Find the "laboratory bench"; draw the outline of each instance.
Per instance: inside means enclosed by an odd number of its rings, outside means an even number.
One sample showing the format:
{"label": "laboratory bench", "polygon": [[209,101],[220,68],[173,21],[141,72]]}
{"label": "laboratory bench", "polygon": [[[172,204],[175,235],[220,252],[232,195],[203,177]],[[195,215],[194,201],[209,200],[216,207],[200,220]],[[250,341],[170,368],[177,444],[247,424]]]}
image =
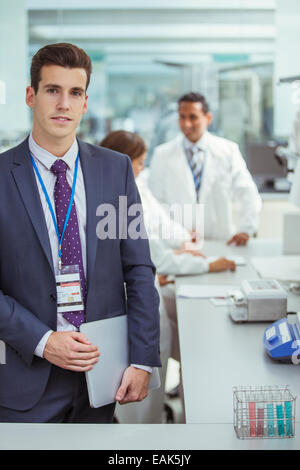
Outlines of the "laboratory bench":
{"label": "laboratory bench", "polygon": [[157,424],[153,425],[113,424],[0,424],[0,450],[111,450],[112,455],[119,451],[137,450],[168,450],[169,454],[173,450],[204,450],[295,450],[300,449],[300,424],[296,424],[296,437],[289,439],[268,439],[242,440],[236,438],[232,423],[200,423],[196,424]]}
{"label": "laboratory bench", "polygon": [[[234,323],[230,317],[226,306],[214,306],[210,299],[176,297],[177,310],[186,420],[187,424],[196,423],[233,423],[233,386],[280,385],[288,384],[294,394],[300,396],[300,379],[299,370],[296,365],[276,362],[266,354],[263,344],[263,333],[270,323],[264,322],[242,323]],[[203,252],[207,255],[241,255],[246,259],[246,265],[237,267],[236,272],[211,273],[199,276],[181,276],[176,278],[176,292],[182,285],[199,284],[240,285],[241,280],[260,278],[250,262],[251,256],[276,256],[281,254],[282,245],[280,241],[251,239],[247,247],[226,246],[223,242],[204,242]],[[300,311],[300,296],[288,292],[288,311]],[[296,421],[300,422],[300,407],[296,399]],[[236,438],[236,448],[241,445]]]}

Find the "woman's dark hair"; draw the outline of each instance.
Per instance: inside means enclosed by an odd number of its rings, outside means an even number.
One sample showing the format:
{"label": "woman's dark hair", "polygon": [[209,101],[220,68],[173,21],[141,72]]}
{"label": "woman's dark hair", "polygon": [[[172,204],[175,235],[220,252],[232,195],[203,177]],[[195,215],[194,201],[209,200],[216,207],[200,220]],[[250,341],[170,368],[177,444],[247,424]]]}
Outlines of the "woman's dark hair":
{"label": "woman's dark hair", "polygon": [[37,51],[37,53],[33,56],[30,70],[31,78],[31,84],[36,94],[38,90],[38,86],[41,79],[41,70],[44,65],[56,65],[69,68],[83,68],[86,72],[87,77],[86,90],[87,90],[90,80],[92,69],[91,59],[84,50],[70,43],[57,43],[53,44],[47,45]]}
{"label": "woman's dark hair", "polygon": [[198,102],[202,104],[202,110],[204,114],[207,114],[209,111],[209,107],[205,97],[199,93],[194,92],[190,92],[190,93],[185,94],[179,98],[178,103],[178,105],[183,102],[191,102],[196,103]]}
{"label": "woman's dark hair", "polygon": [[110,133],[101,141],[99,145],[103,147],[111,149],[125,154],[129,156],[132,161],[138,158],[146,152],[146,145],[142,138],[138,134],[127,131],[122,130],[118,130]]}

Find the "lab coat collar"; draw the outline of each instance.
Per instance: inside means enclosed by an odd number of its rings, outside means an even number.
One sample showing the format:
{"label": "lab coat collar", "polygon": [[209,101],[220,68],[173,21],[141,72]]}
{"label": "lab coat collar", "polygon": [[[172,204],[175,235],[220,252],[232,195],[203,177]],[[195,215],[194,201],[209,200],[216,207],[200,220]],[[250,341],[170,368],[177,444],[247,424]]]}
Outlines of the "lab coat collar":
{"label": "lab coat collar", "polygon": [[185,150],[190,150],[195,147],[196,147],[200,150],[206,151],[205,150],[207,149],[208,141],[208,132],[206,131],[198,141],[194,143],[195,142],[192,142],[184,136],[183,139],[183,143]]}

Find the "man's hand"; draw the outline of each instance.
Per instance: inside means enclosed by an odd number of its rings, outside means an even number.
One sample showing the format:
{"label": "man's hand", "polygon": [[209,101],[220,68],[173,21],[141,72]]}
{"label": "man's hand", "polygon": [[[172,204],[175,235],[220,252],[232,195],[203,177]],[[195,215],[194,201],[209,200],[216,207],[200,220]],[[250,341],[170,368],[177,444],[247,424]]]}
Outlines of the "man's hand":
{"label": "man's hand", "polygon": [[97,362],[100,355],[99,349],[89,341],[84,334],[77,332],[53,332],[49,337],[44,349],[44,358],[53,364],[64,369],[81,372],[84,372],[92,369],[94,364]]}
{"label": "man's hand", "polygon": [[150,373],[144,370],[129,366],[125,371],[123,375],[122,382],[116,394],[115,398],[121,405],[132,402],[141,401],[146,397],[148,393],[148,389],[150,378]]}
{"label": "man's hand", "polygon": [[234,243],[238,246],[245,246],[250,238],[248,234],[244,232],[242,232],[235,235],[229,240],[227,241],[227,245]]}
{"label": "man's hand", "polygon": [[235,262],[222,257],[213,262],[212,261],[209,265],[209,272],[219,272],[228,270],[235,271],[236,267]]}

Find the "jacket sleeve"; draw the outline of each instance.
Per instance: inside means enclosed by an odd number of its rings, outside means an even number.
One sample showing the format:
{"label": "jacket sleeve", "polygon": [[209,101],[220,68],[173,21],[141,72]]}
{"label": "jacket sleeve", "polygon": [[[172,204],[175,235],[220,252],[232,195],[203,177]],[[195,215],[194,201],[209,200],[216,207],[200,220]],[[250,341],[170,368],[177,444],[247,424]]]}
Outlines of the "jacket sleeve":
{"label": "jacket sleeve", "polygon": [[[155,275],[155,268],[150,257],[149,243],[147,238],[141,211],[141,203],[139,194],[134,179],[131,163],[128,157],[126,160],[127,167],[126,190],[128,212],[125,219],[125,223],[127,228],[127,235],[121,242],[121,254],[124,277],[126,285],[128,325],[130,348],[130,362],[136,364],[141,364],[152,367],[161,365],[159,354],[159,295],[154,285]],[[140,236],[134,231],[138,219]],[[141,216],[135,215],[136,210]]]}
{"label": "jacket sleeve", "polygon": [[0,339],[6,343],[16,351],[26,363],[29,367],[31,365],[34,355],[35,349],[41,339],[48,330],[49,332],[49,327],[40,321],[37,317],[11,297],[6,295],[0,290]]}
{"label": "jacket sleeve", "polygon": [[238,201],[240,205],[239,219],[238,224],[238,232],[246,232],[251,236],[258,230],[259,222],[259,214],[261,210],[262,204],[260,195],[250,173],[247,168],[245,161],[242,156],[237,145],[233,143],[232,162],[232,172],[233,194],[234,200]]}

